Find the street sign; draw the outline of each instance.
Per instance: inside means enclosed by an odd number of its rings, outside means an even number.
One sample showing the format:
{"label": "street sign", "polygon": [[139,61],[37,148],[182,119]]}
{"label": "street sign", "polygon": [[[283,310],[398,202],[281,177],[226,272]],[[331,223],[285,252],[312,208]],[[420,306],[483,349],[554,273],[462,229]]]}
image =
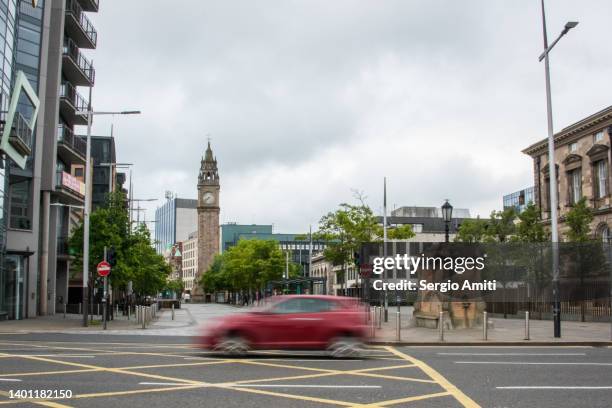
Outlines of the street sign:
{"label": "street sign", "polygon": [[373,265],[369,264],[361,264],[360,267],[360,276],[363,278],[370,278],[372,275],[373,269]]}
{"label": "street sign", "polygon": [[99,276],[105,277],[109,275],[111,271],[111,266],[108,262],[104,261],[101,261],[97,266],[97,271]]}

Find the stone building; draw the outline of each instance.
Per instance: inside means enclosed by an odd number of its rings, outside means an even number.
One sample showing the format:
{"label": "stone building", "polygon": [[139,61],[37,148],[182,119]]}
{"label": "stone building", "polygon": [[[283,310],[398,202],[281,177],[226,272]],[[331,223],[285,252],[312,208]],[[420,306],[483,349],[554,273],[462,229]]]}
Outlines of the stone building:
{"label": "stone building", "polygon": [[[215,159],[209,141],[204,157],[201,161],[201,165],[198,180],[198,204],[197,208],[198,220],[198,272],[194,279],[197,282],[200,276],[207,271],[212,264],[214,258],[219,252],[220,246],[219,225],[219,218],[220,208],[219,204],[220,184],[216,157]],[[206,300],[199,285],[195,285],[192,292],[193,301],[202,301]]]}
{"label": "stone building", "polygon": [[[591,230],[594,237],[608,240],[612,223],[612,203],[610,191],[610,178],[612,118],[612,105],[567,127],[555,134],[555,162],[557,173],[557,187],[560,239],[564,241],[567,230],[565,215],[582,197],[586,197],[588,204],[593,210],[594,218],[591,224]],[[534,199],[541,212],[542,219],[550,223],[550,182],[548,160],[548,142],[545,138],[522,151],[533,158],[534,178]]]}
{"label": "stone building", "polygon": [[182,261],[182,279],[184,286],[185,293],[191,294],[197,284],[195,280],[198,270],[198,232],[194,232],[189,235],[187,240],[182,243],[183,252]]}

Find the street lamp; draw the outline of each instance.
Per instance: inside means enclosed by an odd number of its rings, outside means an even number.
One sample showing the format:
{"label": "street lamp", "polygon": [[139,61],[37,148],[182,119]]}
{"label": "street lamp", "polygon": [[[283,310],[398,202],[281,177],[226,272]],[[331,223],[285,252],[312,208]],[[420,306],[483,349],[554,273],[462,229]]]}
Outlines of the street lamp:
{"label": "street lamp", "polygon": [[550,180],[549,184],[550,206],[551,232],[551,240],[553,260],[552,259],[553,292],[553,307],[554,337],[561,338],[560,296],[559,289],[558,224],[558,211],[557,182],[554,151],[554,140],[550,76],[549,53],[562,37],[566,35],[570,30],[578,25],[578,22],[567,22],[560,34],[550,46],[548,44],[544,0],[541,0],[543,30],[544,52],[539,56],[539,61],[545,60],[546,99],[547,103],[548,145],[548,156],[549,174]]}
{"label": "street lamp", "polygon": [[140,114],[140,111],[118,111],[114,112],[98,111],[91,110],[91,87],[90,89],[89,100],[90,104],[87,111],[77,111],[76,115],[87,117],[86,159],[85,174],[86,181],[83,232],[84,245],[83,256],[83,326],[88,326],[88,310],[89,292],[88,288],[89,284],[89,220],[89,216],[91,205],[91,191],[90,193],[91,184],[91,128],[94,115],[121,115]]}
{"label": "street lamp", "polygon": [[453,208],[448,199],[446,199],[444,204],[441,206],[442,214],[443,219],[445,223],[445,242],[447,243],[449,242],[450,224],[452,217],[452,212]]}

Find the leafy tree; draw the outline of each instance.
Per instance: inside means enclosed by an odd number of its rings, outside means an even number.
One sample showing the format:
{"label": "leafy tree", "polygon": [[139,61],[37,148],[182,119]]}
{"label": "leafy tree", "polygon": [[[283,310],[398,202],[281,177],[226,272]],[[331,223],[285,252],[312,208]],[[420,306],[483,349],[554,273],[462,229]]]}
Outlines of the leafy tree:
{"label": "leafy tree", "polygon": [[518,216],[519,222],[516,229],[515,241],[527,243],[537,243],[547,241],[547,236],[542,223],[540,213],[537,207],[533,203],[529,203],[525,208]]}
{"label": "leafy tree", "polygon": [[591,240],[590,231],[590,224],[593,219],[592,210],[587,206],[586,197],[582,197],[565,216],[565,223],[569,226],[569,230],[566,234],[566,236],[570,242],[586,242]]}
{"label": "leafy tree", "polygon": [[486,230],[486,234],[489,239],[499,242],[505,242],[515,233],[516,229],[514,222],[516,218],[516,213],[514,208],[507,208],[502,211],[492,211],[488,223]]}
{"label": "leafy tree", "polygon": [[184,289],[184,284],[181,278],[178,279],[168,280],[165,285],[163,289],[164,292],[173,293],[178,297],[183,293]]}
{"label": "leafy tree", "polygon": [[[335,212],[330,212],[321,218],[318,231],[314,235],[317,239],[326,241],[327,245],[324,251],[324,256],[335,266],[343,266],[338,275],[343,278],[346,273],[347,266],[353,259],[353,254],[358,251],[363,243],[374,242],[383,242],[383,228],[371,209],[361,200],[360,205],[354,205],[342,203]],[[396,228],[388,229],[388,239],[409,239],[415,235],[410,225],[406,225]]]}
{"label": "leafy tree", "polygon": [[475,219],[467,219],[462,222],[457,232],[455,239],[456,242],[472,243],[476,243],[485,241],[487,237],[487,232],[488,224],[486,220],[483,220],[478,217]]}
{"label": "leafy tree", "polygon": [[[267,282],[282,279],[286,268],[286,255],[280,248],[277,241],[271,240],[257,240],[241,239],[237,245],[230,248],[221,255],[217,255],[210,268],[201,277],[199,283],[203,288],[205,292],[212,292],[220,290],[226,290],[233,292],[259,290],[264,289]],[[295,277],[299,275],[300,268],[297,264],[289,262],[289,277]]]}

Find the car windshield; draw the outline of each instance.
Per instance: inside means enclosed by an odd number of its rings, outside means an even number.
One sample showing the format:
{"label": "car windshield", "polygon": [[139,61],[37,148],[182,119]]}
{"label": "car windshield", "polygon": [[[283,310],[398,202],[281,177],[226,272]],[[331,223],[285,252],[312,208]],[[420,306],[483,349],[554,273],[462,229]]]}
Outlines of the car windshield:
{"label": "car windshield", "polygon": [[292,298],[272,304],[268,312],[280,314],[301,313],[314,313],[330,311],[336,308],[334,302],[325,299],[309,298]]}

